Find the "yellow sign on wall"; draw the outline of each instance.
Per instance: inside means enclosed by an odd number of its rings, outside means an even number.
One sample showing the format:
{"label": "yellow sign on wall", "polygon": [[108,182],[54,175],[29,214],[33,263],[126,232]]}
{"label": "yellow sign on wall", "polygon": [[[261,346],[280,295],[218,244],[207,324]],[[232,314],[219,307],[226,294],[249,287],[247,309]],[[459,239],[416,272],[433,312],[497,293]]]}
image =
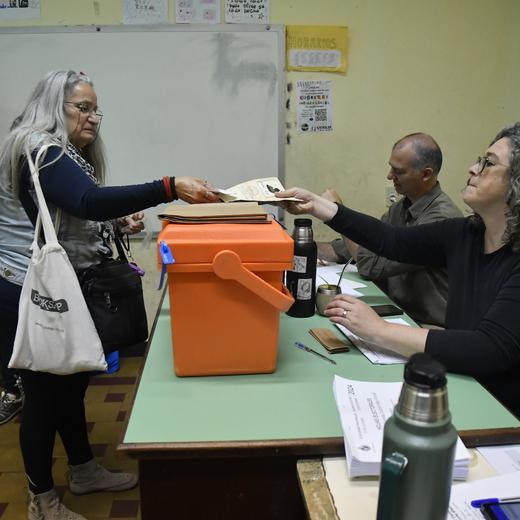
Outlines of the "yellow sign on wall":
{"label": "yellow sign on wall", "polygon": [[287,70],[304,71],[336,72],[345,73],[347,69],[348,31],[347,26],[296,26],[286,26],[286,58]]}

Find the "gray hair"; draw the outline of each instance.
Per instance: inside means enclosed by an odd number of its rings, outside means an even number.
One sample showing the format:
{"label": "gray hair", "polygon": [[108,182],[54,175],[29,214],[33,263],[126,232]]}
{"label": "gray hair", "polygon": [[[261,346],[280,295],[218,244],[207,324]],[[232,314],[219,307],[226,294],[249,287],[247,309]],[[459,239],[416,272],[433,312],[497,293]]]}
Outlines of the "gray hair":
{"label": "gray hair", "polygon": [[412,166],[418,170],[423,170],[428,167],[432,168],[434,175],[438,175],[442,166],[443,157],[442,156],[442,152],[438,144],[430,135],[418,132],[406,135],[394,144],[393,149],[401,147],[410,142],[415,154],[415,159]]}
{"label": "gray hair", "polygon": [[[84,74],[71,71],[62,70],[48,73],[45,78],[39,81],[22,113],[13,121],[10,131],[0,149],[0,178],[10,186],[14,193],[18,194],[20,174],[26,149],[33,151],[46,144],[55,144],[61,147],[64,154],[68,139],[67,125],[64,109],[64,103],[78,83],[83,82],[93,85],[92,81]],[[82,155],[95,169],[96,178],[102,183],[104,179],[105,165],[104,146],[99,136],[93,142],[82,149]]]}
{"label": "gray hair", "polygon": [[[509,244],[513,252],[520,253],[520,121],[513,124],[502,129],[491,142],[490,146],[503,138],[508,138],[510,145],[510,153],[509,157],[510,165],[508,172],[509,187],[506,196],[506,203],[508,207],[506,214],[506,226],[502,240],[504,244]],[[483,229],[485,227],[482,218],[476,212],[468,218],[473,226]]]}
{"label": "gray hair", "polygon": [[503,238],[504,243],[511,245],[513,252],[517,253],[520,252],[520,121],[513,124],[502,129],[495,137],[490,144],[491,145],[503,138],[507,138],[510,143],[510,154],[509,159],[510,163],[509,172],[509,188],[506,195],[506,202],[508,206],[508,210],[506,214],[506,227]]}

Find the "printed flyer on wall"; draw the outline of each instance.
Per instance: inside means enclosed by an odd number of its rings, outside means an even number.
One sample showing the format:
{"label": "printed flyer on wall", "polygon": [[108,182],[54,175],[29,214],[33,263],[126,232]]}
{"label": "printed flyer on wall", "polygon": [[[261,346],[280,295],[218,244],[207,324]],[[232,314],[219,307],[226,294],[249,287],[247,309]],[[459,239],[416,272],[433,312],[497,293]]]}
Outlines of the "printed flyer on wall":
{"label": "printed flyer on wall", "polygon": [[0,0],[0,20],[14,20],[23,19],[40,18],[40,0]]}
{"label": "printed flyer on wall", "polygon": [[299,133],[320,132],[329,132],[333,131],[332,118],[332,80],[327,80],[323,81],[319,80],[298,80],[296,83],[297,105],[297,125]]}

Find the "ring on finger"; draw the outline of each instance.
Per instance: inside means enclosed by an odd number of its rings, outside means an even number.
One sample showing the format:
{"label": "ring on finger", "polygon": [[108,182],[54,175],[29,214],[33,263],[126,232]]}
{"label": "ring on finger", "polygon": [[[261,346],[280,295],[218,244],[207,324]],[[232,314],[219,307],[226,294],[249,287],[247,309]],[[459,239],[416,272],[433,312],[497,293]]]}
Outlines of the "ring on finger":
{"label": "ring on finger", "polygon": [[347,317],[347,313],[348,311],[347,310],[343,310],[343,311],[342,315],[344,319],[345,318]]}

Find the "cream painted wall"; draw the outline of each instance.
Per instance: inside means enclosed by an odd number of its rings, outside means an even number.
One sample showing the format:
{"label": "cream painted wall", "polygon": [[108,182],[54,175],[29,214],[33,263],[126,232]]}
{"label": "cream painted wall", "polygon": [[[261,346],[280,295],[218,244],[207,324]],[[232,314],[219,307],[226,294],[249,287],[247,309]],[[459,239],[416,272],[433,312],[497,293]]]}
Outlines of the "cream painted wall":
{"label": "cream painted wall", "polygon": [[[499,128],[520,118],[520,69],[517,64],[520,53],[520,1],[511,0],[271,0],[271,24],[325,24],[348,25],[350,33],[349,69],[346,75],[288,72],[287,81],[294,83],[298,79],[333,79],[334,133],[320,135],[298,134],[295,128],[295,98],[293,89],[287,120],[292,143],[286,146],[286,186],[301,185],[317,192],[333,186],[341,193],[346,203],[377,216],[384,212],[387,162],[391,146],[399,137],[414,131],[427,131],[437,139],[444,153],[444,165],[440,179],[444,188],[462,208],[460,193],[468,166],[483,150]],[[47,25],[120,24],[122,16],[122,0],[41,0],[41,19],[30,24]],[[333,236],[327,227],[317,223],[314,233],[320,238]],[[174,2],[170,0],[170,20],[173,24]],[[12,22],[8,25],[22,25],[28,22]]]}
{"label": "cream painted wall", "polygon": [[[333,79],[334,133],[329,135],[299,135],[291,128],[292,139],[286,150],[286,185],[298,184],[319,192],[330,186],[335,187],[349,205],[377,216],[384,212],[387,162],[392,144],[400,137],[413,131],[426,131],[436,138],[444,152],[444,165],[440,178],[442,185],[460,207],[464,207],[460,195],[468,166],[484,149],[499,128],[520,118],[520,71],[518,67],[520,44],[520,5],[516,0],[457,0],[326,1],[296,0],[272,3],[271,23],[302,24],[310,23],[348,25],[350,33],[349,69],[346,75],[288,73],[288,82],[303,78]],[[332,236],[326,226],[318,225],[316,234],[320,237]],[[294,126],[295,119],[293,94],[288,120]]]}

